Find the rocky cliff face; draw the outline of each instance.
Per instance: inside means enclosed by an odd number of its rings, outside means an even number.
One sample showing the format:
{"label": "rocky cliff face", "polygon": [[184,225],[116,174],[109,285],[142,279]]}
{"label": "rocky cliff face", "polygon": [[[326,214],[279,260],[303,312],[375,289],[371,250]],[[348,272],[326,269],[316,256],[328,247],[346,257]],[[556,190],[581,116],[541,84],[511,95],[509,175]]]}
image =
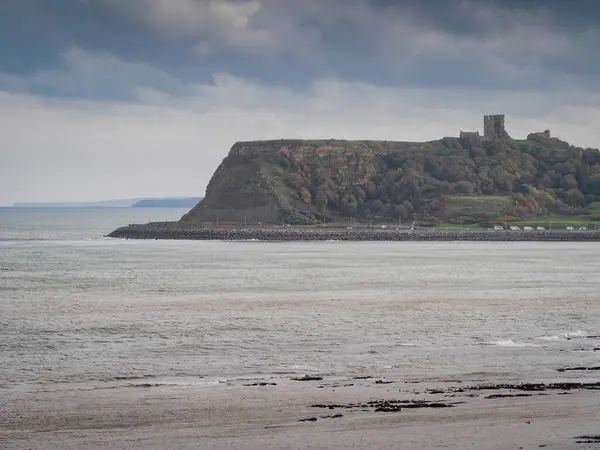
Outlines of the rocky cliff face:
{"label": "rocky cliff face", "polygon": [[380,141],[290,140],[243,142],[236,143],[213,175],[207,188],[206,197],[182,219],[182,223],[248,222],[308,224],[347,217],[388,220],[427,219],[479,221],[492,219],[502,214],[525,216],[572,211],[600,199],[600,154],[597,150],[576,148],[562,141],[531,134],[526,141],[507,140],[498,141],[450,138],[421,143]]}

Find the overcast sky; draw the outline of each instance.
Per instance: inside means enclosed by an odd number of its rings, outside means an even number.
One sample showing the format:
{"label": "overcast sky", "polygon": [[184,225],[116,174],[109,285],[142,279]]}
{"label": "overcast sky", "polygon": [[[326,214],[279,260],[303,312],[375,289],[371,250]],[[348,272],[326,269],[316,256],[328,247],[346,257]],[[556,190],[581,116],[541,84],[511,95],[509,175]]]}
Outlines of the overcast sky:
{"label": "overcast sky", "polygon": [[323,138],[405,140],[428,140],[482,128],[482,114],[505,113],[508,132],[515,138],[550,127],[553,134],[578,146],[600,147],[600,1],[596,0],[38,0],[0,0],[0,206],[19,201],[73,201],[145,196],[202,196],[211,175],[236,140],[292,138]]}

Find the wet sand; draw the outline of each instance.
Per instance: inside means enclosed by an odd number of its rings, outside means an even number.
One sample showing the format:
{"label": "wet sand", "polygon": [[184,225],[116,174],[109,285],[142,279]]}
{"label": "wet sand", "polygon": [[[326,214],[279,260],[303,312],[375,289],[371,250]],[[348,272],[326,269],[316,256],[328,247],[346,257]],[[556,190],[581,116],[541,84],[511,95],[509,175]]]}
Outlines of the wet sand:
{"label": "wet sand", "polygon": [[154,386],[150,383],[101,389],[49,391],[32,393],[12,391],[0,400],[0,448],[7,449],[294,449],[365,449],[369,448],[432,449],[441,448],[464,449],[573,449],[600,448],[600,440],[577,437],[600,435],[600,388],[592,386],[588,389],[575,386],[552,389],[479,389],[480,383],[417,383],[408,381],[365,379],[294,381],[289,379],[262,386],[227,385],[207,386]]}

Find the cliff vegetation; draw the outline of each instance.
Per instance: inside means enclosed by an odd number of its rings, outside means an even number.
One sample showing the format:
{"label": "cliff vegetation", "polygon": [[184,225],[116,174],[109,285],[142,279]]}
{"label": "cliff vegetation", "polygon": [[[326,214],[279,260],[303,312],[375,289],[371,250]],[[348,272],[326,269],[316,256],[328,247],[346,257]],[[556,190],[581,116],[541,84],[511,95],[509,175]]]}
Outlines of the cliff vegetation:
{"label": "cliff vegetation", "polygon": [[600,152],[596,149],[586,149],[575,147],[558,139],[531,133],[526,140],[502,139],[448,138],[422,143],[381,141],[289,140],[246,142],[236,143],[214,174],[207,188],[206,197],[181,220],[185,223],[229,222],[310,224],[353,218],[360,220],[401,221],[414,220],[457,223],[483,223],[507,217],[525,218],[552,215],[580,214],[584,208],[600,200]]}

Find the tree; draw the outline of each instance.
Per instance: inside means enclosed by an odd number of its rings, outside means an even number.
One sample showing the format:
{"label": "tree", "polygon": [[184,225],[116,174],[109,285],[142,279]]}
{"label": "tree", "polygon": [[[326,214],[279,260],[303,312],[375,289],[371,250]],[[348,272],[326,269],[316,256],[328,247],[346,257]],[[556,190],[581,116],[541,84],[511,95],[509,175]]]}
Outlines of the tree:
{"label": "tree", "polygon": [[365,187],[364,191],[366,192],[366,196],[371,199],[373,199],[377,198],[378,194],[377,188],[375,184],[371,181],[367,181],[367,183],[365,183]]}
{"label": "tree", "polygon": [[326,209],[328,201],[327,197],[324,193],[323,191],[318,191],[315,197],[315,204],[320,211],[324,211]]}
{"label": "tree", "polygon": [[559,184],[561,188],[565,190],[576,189],[578,188],[578,184],[576,179],[574,175],[570,174],[566,174],[568,175],[563,176]]}
{"label": "tree", "polygon": [[570,189],[572,190],[567,191],[565,195],[565,200],[568,204],[577,205],[581,205],[585,202],[585,198],[582,192],[577,189]]}
{"label": "tree", "polygon": [[460,193],[466,194],[474,192],[474,188],[473,184],[468,181],[459,181],[459,182],[455,184],[455,192]]}
{"label": "tree", "polygon": [[303,202],[308,204],[311,203],[312,199],[312,197],[310,193],[306,188],[302,188],[300,191],[300,198],[301,198]]}
{"label": "tree", "polygon": [[596,196],[600,195],[600,174],[592,176],[587,180],[587,181],[584,186],[584,192],[588,194],[596,195]]}
{"label": "tree", "polygon": [[377,213],[381,212],[383,205],[383,204],[382,200],[378,199],[371,201],[370,204],[370,205],[372,212]]}
{"label": "tree", "polygon": [[366,194],[365,190],[360,187],[356,187],[354,191],[356,198],[364,202],[367,198],[367,194]]}
{"label": "tree", "polygon": [[299,173],[295,172],[289,175],[289,181],[292,186],[297,189],[301,188],[304,185],[305,181],[303,177],[299,174]]}
{"label": "tree", "polygon": [[357,211],[357,204],[349,201],[346,197],[342,202],[341,208],[343,213],[348,216],[352,216],[356,215]]}
{"label": "tree", "polygon": [[388,202],[389,203],[384,203],[382,207],[380,208],[380,212],[382,215],[386,215],[390,214],[392,208],[392,204]]}
{"label": "tree", "polygon": [[396,205],[394,208],[394,212],[396,216],[397,217],[403,220],[406,220],[409,216],[409,215],[405,207],[401,205]]}

